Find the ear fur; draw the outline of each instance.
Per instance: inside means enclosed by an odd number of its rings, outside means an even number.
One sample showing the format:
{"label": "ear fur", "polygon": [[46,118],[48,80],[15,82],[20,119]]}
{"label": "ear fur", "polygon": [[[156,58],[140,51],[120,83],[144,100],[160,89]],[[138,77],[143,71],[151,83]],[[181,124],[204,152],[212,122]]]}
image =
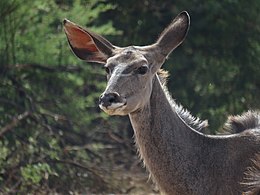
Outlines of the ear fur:
{"label": "ear fur", "polygon": [[65,19],[63,23],[64,23],[64,30],[68,40],[70,46],[75,55],[81,59],[90,62],[106,63],[106,60],[112,55],[115,48],[110,42],[101,36],[88,30],[86,30],[70,21],[66,19]]}
{"label": "ear fur", "polygon": [[139,49],[149,58],[147,59],[152,59],[150,63],[151,67],[152,73],[157,73],[157,72],[161,67],[168,55],[177,47],[182,43],[186,36],[189,28],[190,22],[190,18],[187,12],[183,11],[178,15],[176,17],[166,29],[162,32],[157,41],[153,44],[152,45],[139,47]]}
{"label": "ear fur", "polygon": [[[101,36],[88,30],[86,30],[70,21],[66,19],[64,21],[64,30],[66,34],[67,38],[72,50],[76,56],[83,60],[90,62],[106,63],[106,60],[113,55],[116,48],[118,48],[113,45],[107,40]],[[159,37],[155,44],[148,46],[138,47],[147,53],[152,53],[157,56],[159,60],[158,67],[153,68],[155,72],[159,69],[161,64],[168,55],[177,47],[182,43],[185,38],[189,28],[190,22],[190,18],[187,12],[183,11],[178,15],[176,17],[172,22],[162,33]]]}
{"label": "ear fur", "polygon": [[161,34],[155,44],[164,56],[166,57],[177,47],[182,43],[186,36],[189,28],[190,23],[190,19],[189,14],[185,11],[184,11],[179,14],[176,17],[171,23]]}

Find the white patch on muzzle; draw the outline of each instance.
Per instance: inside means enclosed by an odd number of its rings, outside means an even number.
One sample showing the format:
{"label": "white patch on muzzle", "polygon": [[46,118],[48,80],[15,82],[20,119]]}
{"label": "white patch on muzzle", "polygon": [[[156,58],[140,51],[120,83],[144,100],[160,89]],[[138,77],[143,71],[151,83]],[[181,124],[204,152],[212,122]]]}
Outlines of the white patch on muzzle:
{"label": "white patch on muzzle", "polygon": [[126,106],[126,102],[122,102],[118,103],[112,103],[110,106],[106,107],[101,104],[99,104],[99,107],[105,112],[110,115],[122,115],[121,112],[125,107]]}

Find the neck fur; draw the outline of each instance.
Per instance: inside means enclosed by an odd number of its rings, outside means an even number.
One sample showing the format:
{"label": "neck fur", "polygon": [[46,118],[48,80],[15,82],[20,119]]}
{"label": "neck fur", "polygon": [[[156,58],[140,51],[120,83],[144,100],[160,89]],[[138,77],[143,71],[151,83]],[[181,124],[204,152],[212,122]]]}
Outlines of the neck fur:
{"label": "neck fur", "polygon": [[[205,128],[207,123],[199,120],[174,102],[170,96],[166,88],[162,85],[158,76],[156,75],[153,82],[153,87],[150,99],[144,108],[129,115],[135,134],[135,139],[137,147],[146,167],[162,192],[169,195],[184,194],[242,194],[242,188],[239,182],[243,180],[245,168],[253,165],[251,159],[259,150],[259,141],[253,132],[257,133],[256,129],[250,133],[216,136],[205,135],[198,131]],[[232,117],[231,124],[236,125],[237,118]],[[249,121],[245,119],[242,124]],[[248,138],[243,138],[248,135]],[[236,151],[239,147],[239,152]]]}
{"label": "neck fur", "polygon": [[[198,147],[200,139],[198,139],[199,133],[192,128],[196,127],[200,129],[206,126],[204,123],[192,116],[180,106],[177,106],[175,102],[170,97],[165,87],[161,83],[157,75],[154,77],[153,89],[150,100],[143,109],[129,115],[133,127],[135,132],[135,139],[140,155],[143,160],[145,165],[160,188],[165,189],[164,185],[171,183],[172,186],[178,186],[182,177],[193,163],[189,157],[193,155],[189,153]],[[181,186],[174,188],[180,192],[183,192]],[[186,188],[183,185],[183,190]],[[193,127],[190,126],[192,123]]]}

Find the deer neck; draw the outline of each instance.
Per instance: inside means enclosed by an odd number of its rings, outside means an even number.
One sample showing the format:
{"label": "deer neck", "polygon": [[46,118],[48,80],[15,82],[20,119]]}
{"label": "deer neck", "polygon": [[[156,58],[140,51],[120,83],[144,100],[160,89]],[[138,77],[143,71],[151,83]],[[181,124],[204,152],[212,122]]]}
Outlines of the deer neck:
{"label": "deer neck", "polygon": [[[199,134],[193,130],[179,117],[178,113],[174,110],[174,106],[172,106],[161,84],[157,75],[154,78],[153,88],[150,100],[143,109],[129,115],[135,134],[135,139],[138,149],[146,167],[150,171],[151,175],[162,190],[167,188],[167,186],[176,186],[176,193],[182,193],[181,184],[187,171],[191,165],[191,153],[198,149],[199,141]],[[167,193],[173,193],[172,191]]]}

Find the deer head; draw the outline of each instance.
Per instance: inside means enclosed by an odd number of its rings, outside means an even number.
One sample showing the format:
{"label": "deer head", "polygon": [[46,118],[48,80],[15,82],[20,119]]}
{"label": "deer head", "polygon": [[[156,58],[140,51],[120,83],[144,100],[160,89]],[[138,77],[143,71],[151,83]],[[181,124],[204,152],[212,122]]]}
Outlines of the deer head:
{"label": "deer head", "polygon": [[143,108],[148,103],[152,90],[153,80],[167,57],[176,47],[182,43],[188,31],[190,20],[187,12],[181,12],[162,33],[157,41],[153,44],[146,46],[139,46],[119,47],[115,46],[103,37],[81,27],[65,19],[64,22],[64,29],[70,46],[75,55],[81,59],[90,62],[96,62],[104,65],[107,76],[107,87],[100,97],[99,105],[102,110],[111,115],[126,115]]}

